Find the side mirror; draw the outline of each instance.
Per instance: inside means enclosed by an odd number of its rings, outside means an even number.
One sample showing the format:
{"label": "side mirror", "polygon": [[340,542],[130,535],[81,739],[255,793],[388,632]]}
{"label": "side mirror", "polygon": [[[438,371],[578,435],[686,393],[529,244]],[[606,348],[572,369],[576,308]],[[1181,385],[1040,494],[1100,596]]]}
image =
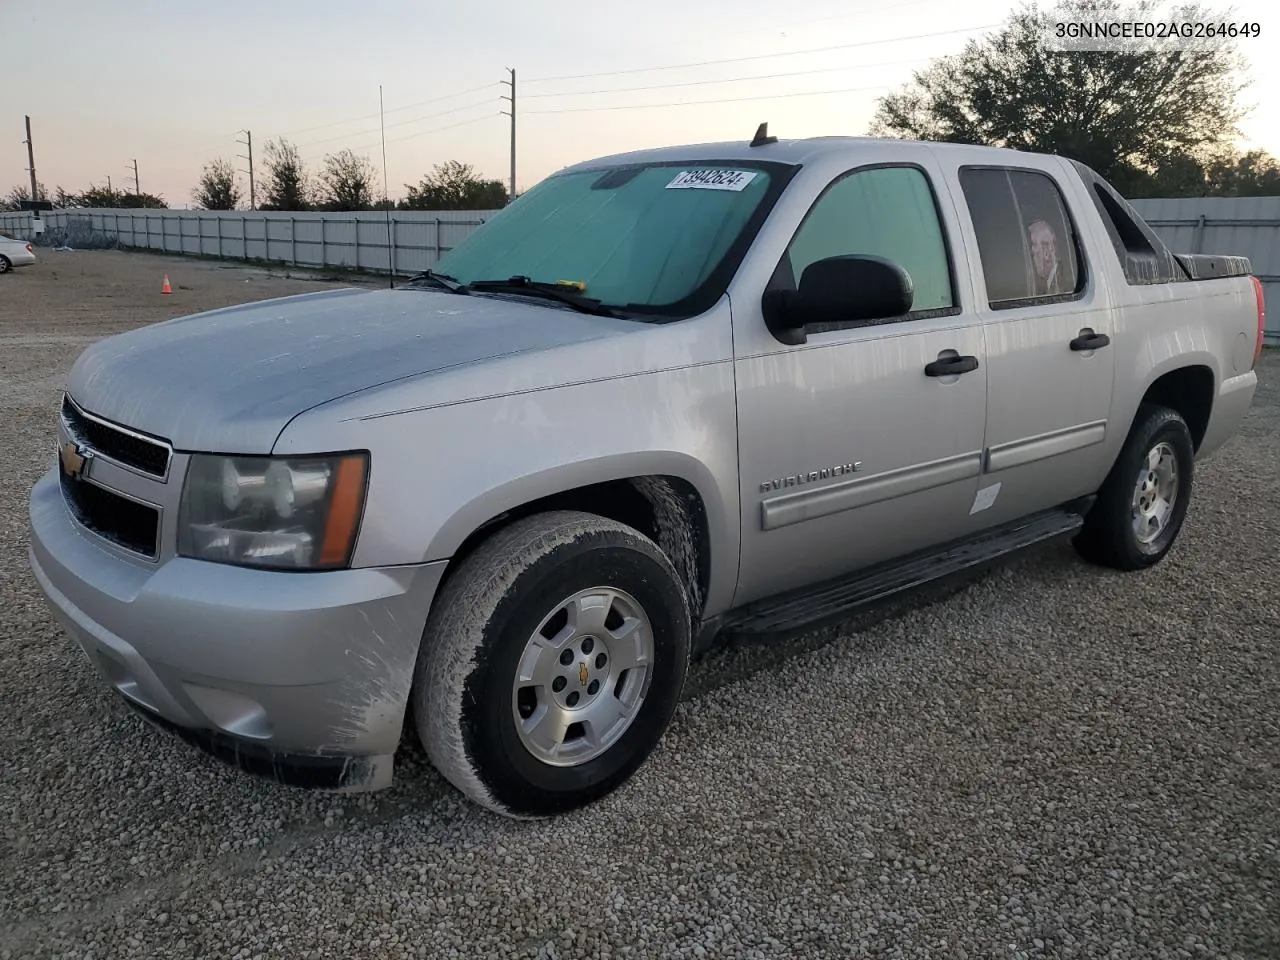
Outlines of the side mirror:
{"label": "side mirror", "polygon": [[767,326],[782,343],[797,344],[806,342],[806,329],[810,325],[879,319],[900,316],[910,312],[913,301],[913,284],[906,270],[897,264],[884,258],[868,255],[843,255],[815,261],[803,271],[797,290],[770,291],[763,297],[762,306]]}

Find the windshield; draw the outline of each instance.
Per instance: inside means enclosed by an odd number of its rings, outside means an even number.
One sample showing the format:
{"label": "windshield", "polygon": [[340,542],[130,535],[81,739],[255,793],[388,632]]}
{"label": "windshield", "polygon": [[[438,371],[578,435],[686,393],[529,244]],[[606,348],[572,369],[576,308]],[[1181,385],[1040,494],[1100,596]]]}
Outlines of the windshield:
{"label": "windshield", "polygon": [[445,255],[431,268],[464,284],[522,276],[538,282],[560,284],[605,305],[630,312],[690,315],[710,307],[720,296],[792,169],[780,165],[738,161],[721,163],[632,165],[558,174],[539,183]]}

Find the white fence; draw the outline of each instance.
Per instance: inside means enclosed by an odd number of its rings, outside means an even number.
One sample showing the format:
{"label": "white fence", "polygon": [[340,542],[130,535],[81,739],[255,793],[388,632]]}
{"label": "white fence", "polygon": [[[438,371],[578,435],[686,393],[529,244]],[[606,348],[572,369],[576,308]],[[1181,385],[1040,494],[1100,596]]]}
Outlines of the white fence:
{"label": "white fence", "polygon": [[1246,256],[1250,259],[1252,271],[1263,283],[1268,308],[1265,341],[1280,344],[1280,197],[1241,197],[1237,198],[1182,198],[1133,200],[1132,205],[1173,252]]}
{"label": "white fence", "polygon": [[[53,211],[44,215],[45,232],[61,231],[74,241],[77,236],[144,249],[229,258],[273,261],[312,267],[342,267],[405,274],[426,269],[496,211],[392,212],[390,227],[385,212],[337,213],[235,212],[94,209]],[[1243,255],[1250,259],[1254,273],[1263,280],[1269,304],[1267,342],[1280,343],[1280,197],[1255,198],[1190,198],[1134,200],[1133,205],[1174,252]],[[0,213],[0,231],[28,240],[34,236],[31,213]]]}
{"label": "white fence", "polygon": [[[389,223],[386,212],[331,213],[305,212],[70,209],[43,213],[44,235],[77,245],[92,246],[115,245],[166,252],[236,259],[271,261],[309,267],[340,267],[403,274],[424,270],[497,211],[391,212]],[[31,213],[0,213],[0,231],[26,240],[35,238]]]}

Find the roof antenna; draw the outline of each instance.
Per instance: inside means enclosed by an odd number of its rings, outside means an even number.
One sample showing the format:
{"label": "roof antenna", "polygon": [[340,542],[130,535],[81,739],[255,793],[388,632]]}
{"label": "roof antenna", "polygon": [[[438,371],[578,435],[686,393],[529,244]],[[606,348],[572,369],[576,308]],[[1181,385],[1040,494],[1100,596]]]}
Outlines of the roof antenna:
{"label": "roof antenna", "polygon": [[778,141],[777,137],[768,135],[768,123],[766,122],[760,124],[749,147],[757,147],[775,143]]}

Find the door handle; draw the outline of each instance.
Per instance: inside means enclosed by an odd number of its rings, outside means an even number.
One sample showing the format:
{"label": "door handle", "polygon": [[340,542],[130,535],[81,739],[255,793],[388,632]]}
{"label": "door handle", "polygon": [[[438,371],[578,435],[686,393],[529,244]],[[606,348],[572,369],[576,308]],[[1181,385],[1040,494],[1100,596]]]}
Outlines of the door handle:
{"label": "door handle", "polygon": [[1085,351],[1099,349],[1107,346],[1110,342],[1109,335],[1090,332],[1079,336],[1068,343],[1072,351]]}
{"label": "door handle", "polygon": [[942,377],[956,375],[977,370],[979,366],[977,358],[970,355],[963,355],[938,359],[926,365],[924,369],[925,375],[931,377]]}

